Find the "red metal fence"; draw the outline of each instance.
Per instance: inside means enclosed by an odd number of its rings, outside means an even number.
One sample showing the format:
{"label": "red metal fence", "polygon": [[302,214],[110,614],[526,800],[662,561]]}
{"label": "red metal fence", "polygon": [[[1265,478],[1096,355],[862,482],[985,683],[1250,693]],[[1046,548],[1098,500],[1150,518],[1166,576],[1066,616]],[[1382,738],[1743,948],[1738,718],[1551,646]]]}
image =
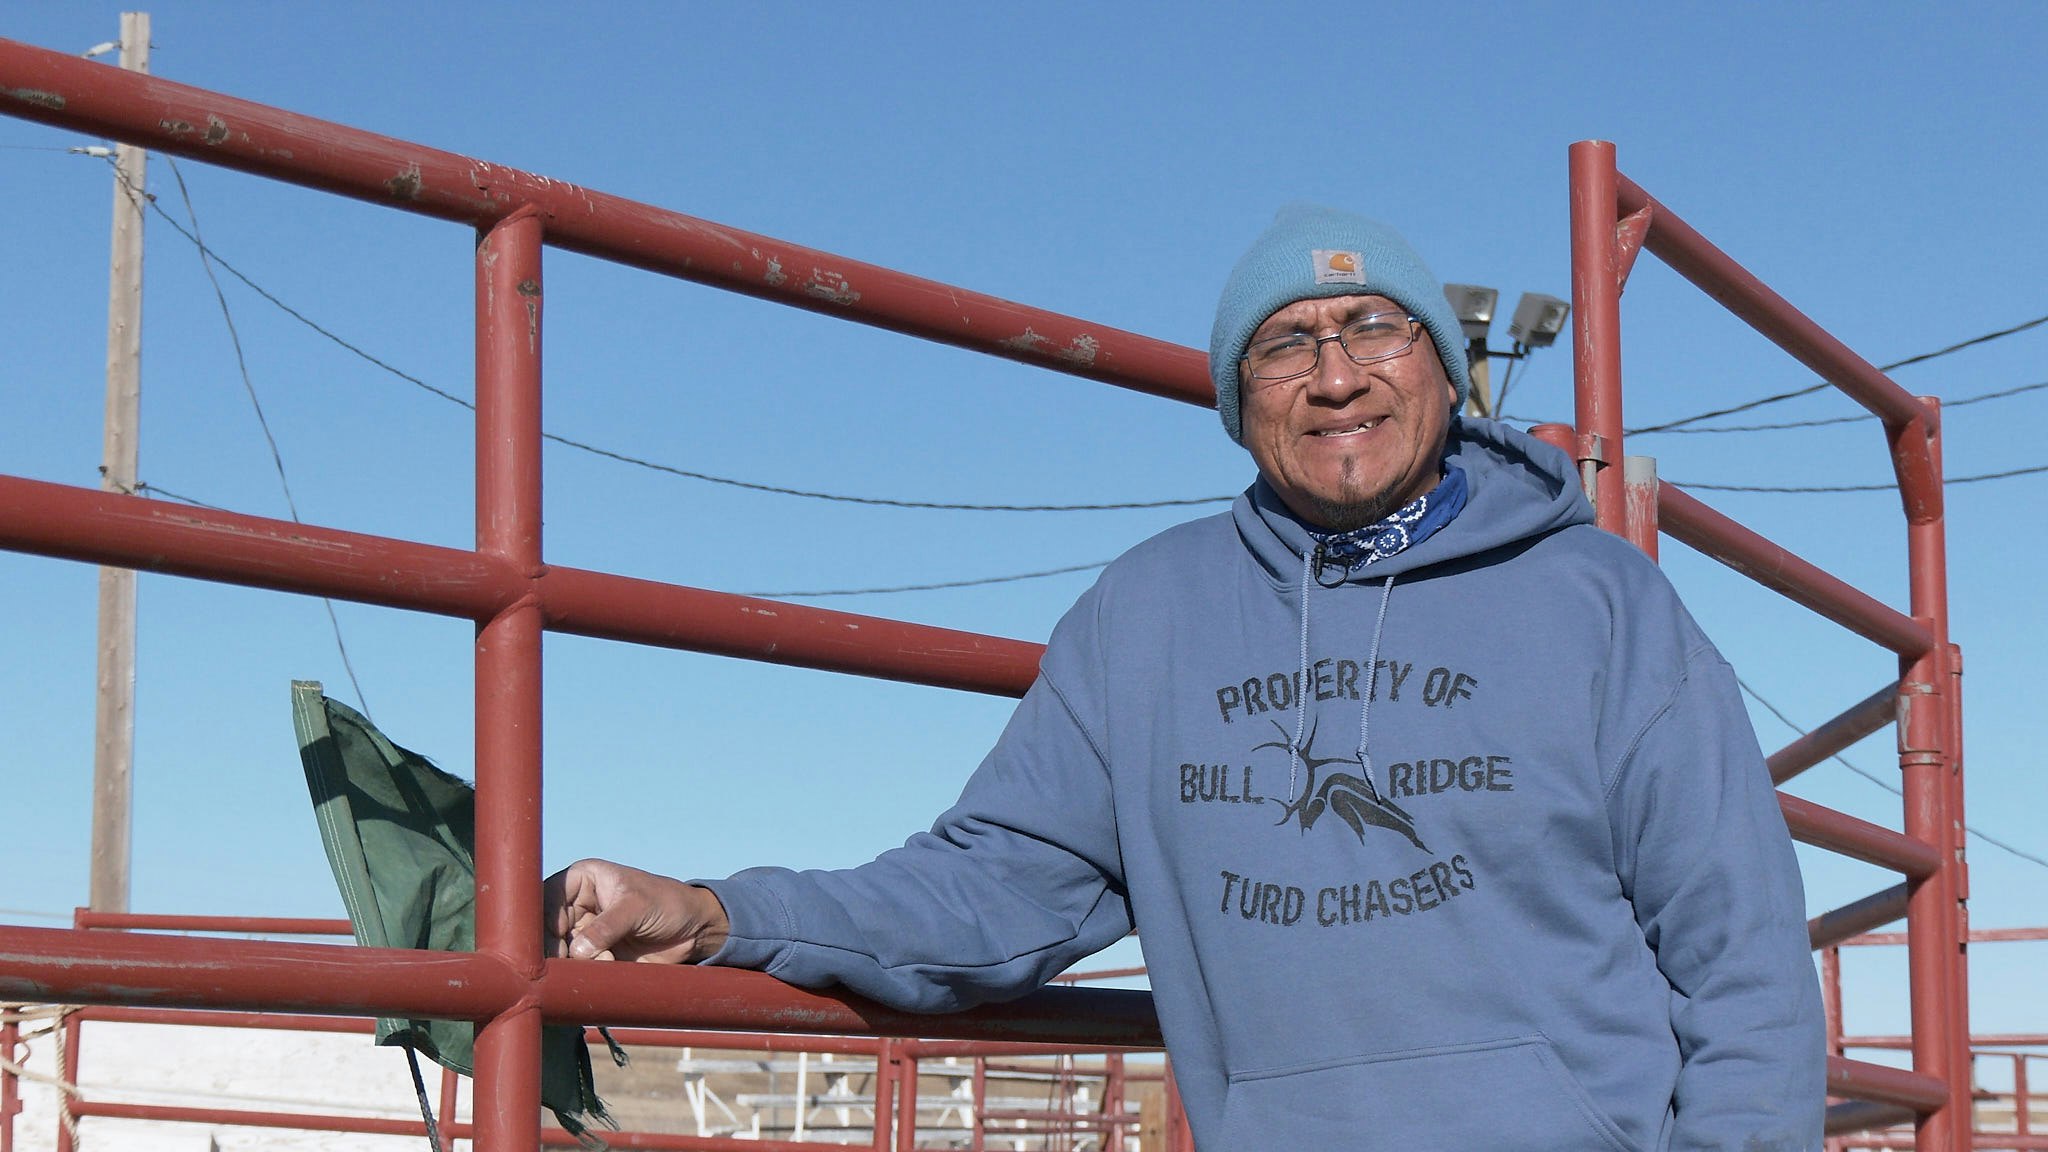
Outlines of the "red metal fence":
{"label": "red metal fence", "polygon": [[[869,1113],[863,1144],[877,1152],[907,1152],[918,1145],[921,1079],[936,1070],[971,1087],[971,1094],[947,1101],[964,1112],[969,1146],[980,1150],[991,1136],[1053,1150],[1074,1147],[1078,1139],[1093,1136],[1097,1148],[1122,1148],[1112,1137],[1137,1130],[1141,1117],[1125,1110],[1127,1085],[1160,1078],[1164,1071],[1126,1068],[1123,1049],[1089,1050],[1054,1044],[700,1031],[668,1028],[612,1029],[616,1043],[657,1050],[704,1048],[743,1052],[829,1054],[863,1059],[868,1089],[847,1105]],[[56,1152],[72,1152],[78,1145],[68,1122],[85,1117],[397,1136],[426,1136],[425,1120],[319,1112],[156,1104],[95,1099],[81,1090],[59,1093]],[[376,1023],[371,1018],[266,1012],[232,1012],[158,1007],[80,1006],[64,1014],[56,1078],[74,1090],[83,1080],[86,1023],[131,1024],[372,1035]],[[73,919],[77,931],[156,930],[346,937],[352,933],[347,920],[138,915],[78,910]],[[627,1129],[603,1133],[611,1147],[697,1152],[804,1152],[819,1146],[803,1140]],[[997,1081],[1026,1074],[1053,1078],[1055,1090],[1042,1105],[1027,1109],[992,1101],[991,1072]],[[476,1125],[460,1117],[457,1075],[442,1071],[435,1110],[439,1132],[446,1141],[473,1139]],[[577,1136],[557,1128],[542,1128],[540,1138],[545,1147],[578,1148]],[[15,1076],[0,1069],[1,1098],[13,1100]],[[1077,1106],[1074,1089],[1086,1084],[1098,1093],[1087,1107]],[[12,1149],[11,1125],[0,1119],[0,1152]],[[13,1059],[13,1047],[0,1045],[0,1058]]]}
{"label": "red metal fence", "polygon": [[[1769,758],[1779,784],[1895,720],[1905,798],[1902,834],[1784,795],[1780,802],[1796,839],[1896,871],[1904,882],[1811,919],[1810,942],[1822,949],[1899,918],[1908,918],[1912,1072],[1830,1056],[1831,1132],[1866,1126],[1871,1104],[1908,1108],[1918,1115],[1917,1149],[1954,1152],[1971,1147],[1970,1066],[1966,985],[1959,649],[1949,642],[1939,406],[1932,398],[1914,398],[1790,305],[1617,170],[1611,143],[1573,144],[1570,157],[1577,426],[1539,429],[1578,460],[1600,524],[1652,550],[1661,531],[1898,655],[1897,679]],[[1888,607],[1701,503],[1678,487],[1648,478],[1634,494],[1628,490],[1621,416],[1620,299],[1634,261],[1645,249],[1881,420],[1903,502],[1911,603],[1908,613]]]}
{"label": "red metal fence", "polygon": [[[1973,1088],[1971,1121],[1958,1125],[1966,1131],[1970,1147],[1981,1150],[2048,1150],[2048,1123],[2035,1125],[2036,1114],[2048,1119],[2048,1079],[2040,1074],[2048,1068],[2048,1033],[2014,1034],[1973,1034],[1967,1038],[1970,1061],[1964,1074]],[[1853,1035],[1846,1032],[1841,992],[1841,950],[1847,947],[1909,946],[1908,933],[1867,933],[1821,949],[1824,994],[1827,1006],[1829,1052],[1839,1057],[1853,1050],[1899,1051],[1913,1048],[1913,1037],[1894,1035]],[[1914,1133],[1878,1128],[1861,1134],[1830,1138],[1827,1152],[1860,1152],[1865,1149],[1915,1148]],[[2048,928],[2013,929],[1972,929],[1967,936],[1970,944],[2048,943]],[[1997,1077],[1979,1075],[1985,1065],[2003,1066],[2013,1086],[2008,1092],[1984,1088],[1983,1082]],[[1886,1113],[1873,1110],[1869,1118],[1881,1123]],[[1903,1121],[1912,1119],[1892,1112],[1893,1118]]]}
{"label": "red metal fence", "polygon": [[[0,476],[0,548],[438,614],[476,622],[478,951],[454,954],[0,927],[0,997],[95,1004],[460,1018],[478,1021],[475,1147],[496,1152],[538,1145],[539,1033],[543,1021],[1157,1046],[1159,1034],[1146,993],[1052,988],[1012,1004],[949,1017],[909,1016],[846,996],[802,992],[752,972],[545,960],[539,952],[541,633],[548,630],[999,694],[1021,695],[1034,673],[1040,645],[549,565],[540,537],[542,250],[547,245],[1186,402],[1211,403],[1204,354],[467,158],[0,39],[0,111],[476,228],[476,549],[471,552]],[[1897,716],[1907,799],[1903,835],[1788,797],[1782,802],[1797,838],[1899,871],[1905,883],[1813,920],[1816,947],[1907,915],[1912,941],[1913,1072],[1833,1058],[1829,1083],[1839,1096],[1915,1109],[1921,1150],[1966,1148],[1969,1090],[1961,915],[1959,656],[1947,640],[1938,409],[1905,393],[1781,300],[1615,170],[1611,145],[1583,142],[1571,150],[1578,425],[1539,430],[1578,458],[1600,522],[1653,552],[1660,529],[1899,654],[1899,679],[1771,759],[1780,781]],[[1911,612],[1886,607],[1654,478],[1623,480],[1618,299],[1630,265],[1645,247],[1882,418],[1906,505]]]}

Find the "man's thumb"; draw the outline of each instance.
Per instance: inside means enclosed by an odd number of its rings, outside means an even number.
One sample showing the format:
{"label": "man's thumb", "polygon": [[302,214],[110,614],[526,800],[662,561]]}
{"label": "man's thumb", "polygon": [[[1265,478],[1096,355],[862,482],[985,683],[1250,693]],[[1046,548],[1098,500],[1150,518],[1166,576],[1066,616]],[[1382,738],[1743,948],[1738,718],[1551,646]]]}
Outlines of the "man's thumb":
{"label": "man's thumb", "polygon": [[613,959],[612,947],[631,933],[635,914],[615,906],[585,920],[573,930],[569,945],[569,956],[579,959]]}

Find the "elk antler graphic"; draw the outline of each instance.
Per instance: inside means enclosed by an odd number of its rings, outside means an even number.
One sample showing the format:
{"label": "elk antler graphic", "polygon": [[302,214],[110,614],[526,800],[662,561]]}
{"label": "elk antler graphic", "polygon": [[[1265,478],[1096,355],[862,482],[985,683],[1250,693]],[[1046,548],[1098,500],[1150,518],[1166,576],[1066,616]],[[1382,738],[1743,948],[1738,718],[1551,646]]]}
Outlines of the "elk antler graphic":
{"label": "elk antler graphic", "polygon": [[[1315,757],[1310,751],[1315,741],[1316,725],[1312,723],[1308,739],[1300,746],[1294,745],[1277,721],[1272,721],[1282,739],[1256,745],[1254,750],[1273,748],[1298,756],[1309,772],[1307,782],[1298,800],[1279,799],[1283,810],[1279,825],[1297,817],[1305,834],[1326,810],[1339,816],[1364,843],[1366,826],[1370,825],[1397,832],[1425,853],[1431,852],[1417,836],[1412,818],[1402,809],[1379,796],[1370,776],[1363,773],[1363,759],[1355,752],[1347,757]],[[1359,764],[1362,773],[1333,772],[1318,786],[1317,771],[1332,764]]]}

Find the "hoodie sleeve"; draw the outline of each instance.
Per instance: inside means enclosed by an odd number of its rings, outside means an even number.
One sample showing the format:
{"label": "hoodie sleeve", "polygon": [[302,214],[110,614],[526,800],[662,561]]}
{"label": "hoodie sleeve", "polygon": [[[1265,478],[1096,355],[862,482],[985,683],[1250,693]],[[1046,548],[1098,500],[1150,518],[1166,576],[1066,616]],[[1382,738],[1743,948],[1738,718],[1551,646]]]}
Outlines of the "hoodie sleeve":
{"label": "hoodie sleeve", "polygon": [[1670,1147],[1675,1150],[1742,1148],[1773,1152],[1804,1152],[1821,1148],[1825,1101],[1825,1046],[1818,988],[1807,940],[1802,889],[1796,857],[1731,670],[1709,645],[1690,651],[1677,684],[1627,749],[1608,796],[1618,872],[1642,930],[1671,989],[1671,1023],[1682,1057]]}
{"label": "hoodie sleeve", "polygon": [[[929,831],[861,866],[832,872],[758,868],[704,884],[718,894],[732,923],[730,940],[708,963],[761,969],[791,984],[814,988],[835,984],[906,1011],[942,1012],[1021,995],[1132,930],[1132,917],[1125,892],[1108,774],[1095,742],[1078,721],[1065,696],[1041,673],[957,802]],[[1076,612],[1062,625],[1070,644]]]}

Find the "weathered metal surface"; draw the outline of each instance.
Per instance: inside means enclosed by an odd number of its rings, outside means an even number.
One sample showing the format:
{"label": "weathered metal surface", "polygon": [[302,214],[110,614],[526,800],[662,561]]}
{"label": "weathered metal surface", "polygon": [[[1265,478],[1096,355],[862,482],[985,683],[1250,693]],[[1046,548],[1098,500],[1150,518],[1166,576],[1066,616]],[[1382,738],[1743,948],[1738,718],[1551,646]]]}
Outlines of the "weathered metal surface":
{"label": "weathered metal surface", "polygon": [[1906,916],[1908,904],[1908,885],[1900,883],[1809,919],[1808,926],[1810,947],[1817,950],[1860,942],[1857,938],[1877,927],[1896,922]]}
{"label": "weathered metal surface", "polygon": [[1802,799],[1780,793],[1778,801],[1794,839],[1893,870],[1915,880],[1934,875],[1941,861],[1940,852],[1929,843],[1824,807]]}
{"label": "weathered metal surface", "polygon": [[1653,213],[1644,246],[1706,294],[1888,424],[1904,424],[1921,416],[1920,407],[1912,396],[1763,283],[1627,177],[1616,174],[1615,201],[1620,212],[1634,213],[1647,208]]}
{"label": "weathered metal surface", "polygon": [[524,1004],[534,1004],[548,1022],[737,1031],[1041,1042],[1102,1047],[1158,1048],[1161,1042],[1149,992],[1052,987],[1012,1002],[954,1014],[928,1015],[895,1011],[848,994],[821,994],[794,988],[761,973],[720,968],[550,960],[537,983],[522,981],[502,960],[482,953],[436,953],[323,944],[122,934],[0,926],[0,999],[15,1001],[482,1020]]}
{"label": "weathered metal surface", "polygon": [[1659,492],[1660,523],[1667,534],[1817,613],[1904,656],[1925,652],[1934,644],[1934,635],[1923,623],[1884,604],[1699,501],[1674,484],[1663,483]]}
{"label": "weathered metal surface", "polygon": [[479,553],[225,512],[180,507],[149,499],[0,475],[0,547],[22,552],[414,610],[484,621],[528,595],[539,595],[550,630],[999,695],[1021,696],[1036,674],[1040,644],[551,565],[537,579]]}
{"label": "weathered metal surface", "polygon": [[484,228],[528,205],[544,213],[550,245],[641,268],[1181,401],[1210,407],[1215,401],[1203,352],[718,224],[510,168],[156,78],[139,76],[14,41],[0,40],[0,111],[420,214]]}
{"label": "weathered metal surface", "polygon": [[1658,559],[1660,535],[1657,504],[1657,495],[1660,484],[1654,457],[1630,455],[1623,459],[1623,482],[1626,532],[1627,538],[1653,560]]}
{"label": "weathered metal surface", "polygon": [[502,962],[483,955],[367,949],[339,945],[194,938],[0,926],[0,1000],[157,1006],[465,1019],[482,1020],[518,1001],[527,988]]}
{"label": "weathered metal surface", "polygon": [[1597,525],[1618,535],[1627,535],[1621,461],[1623,430],[1618,260],[1615,235],[1617,178],[1614,145],[1599,140],[1573,143],[1569,152],[1573,322],[1577,445],[1575,456],[1581,464],[1581,481],[1594,505]]}
{"label": "weathered metal surface", "polygon": [[1868,1101],[1898,1105],[1925,1111],[1940,1107],[1947,1100],[1947,1089],[1939,1078],[1892,1067],[1831,1056],[1828,1060],[1828,1089],[1831,1094],[1849,1096]]}
{"label": "weathered metal surface", "polygon": [[1102,989],[1048,988],[1011,1002],[958,1014],[928,1015],[899,1012],[841,993],[810,992],[785,985],[759,973],[718,968],[549,960],[538,994],[548,1020],[780,1032],[811,1032],[953,1039],[1031,1041],[1082,1045],[1157,1048],[1161,1042],[1149,992]]}
{"label": "weathered metal surface", "polygon": [[1615,226],[1616,288],[1618,293],[1625,292],[1627,282],[1650,229],[1654,213],[1646,206],[1622,216]]}
{"label": "weathered metal surface", "polygon": [[1774,784],[1781,784],[1894,722],[1897,716],[1897,682],[1880,689],[1835,717],[1814,728],[1768,757],[1767,764]]}
{"label": "weathered metal surface", "polygon": [[[525,979],[540,975],[543,913],[541,850],[543,605],[530,594],[481,624],[475,641],[476,867],[477,951],[500,958]],[[542,571],[542,219],[538,210],[524,206],[481,233],[476,250],[476,550],[512,570],[537,578]],[[540,1142],[542,1015],[527,1001],[485,1023],[475,1034],[475,1110],[480,1148],[525,1149]]]}

